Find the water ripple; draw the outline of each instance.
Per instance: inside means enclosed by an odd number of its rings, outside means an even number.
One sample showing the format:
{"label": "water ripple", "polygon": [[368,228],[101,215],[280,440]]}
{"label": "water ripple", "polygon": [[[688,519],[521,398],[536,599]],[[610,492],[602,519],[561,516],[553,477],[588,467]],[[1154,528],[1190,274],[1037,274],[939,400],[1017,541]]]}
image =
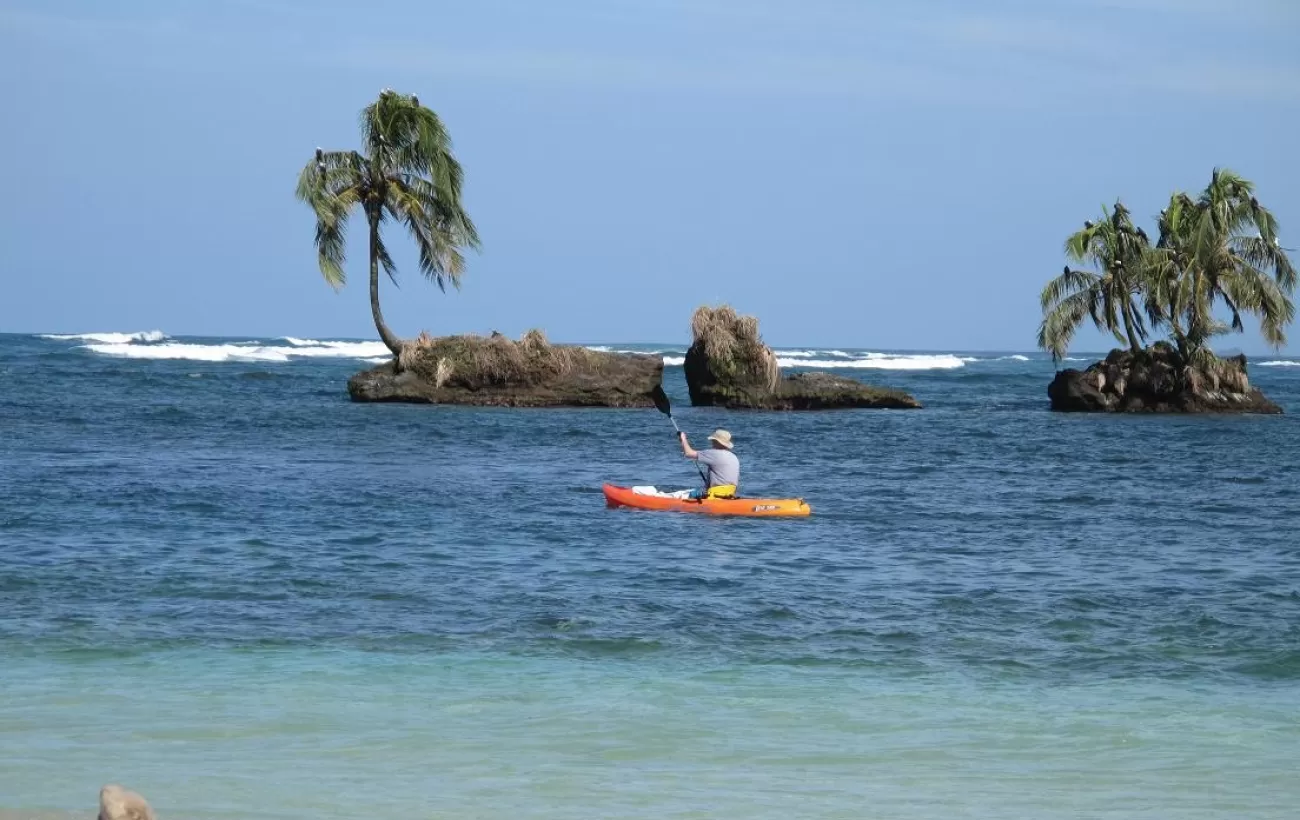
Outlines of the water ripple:
{"label": "water ripple", "polygon": [[687,407],[679,370],[668,371],[682,425],[696,433],[725,424],[738,435],[747,492],[803,494],[816,510],[807,521],[714,520],[603,509],[598,489],[602,480],[687,486],[694,473],[677,455],[664,419],[652,411],[514,411],[353,405],[341,390],[348,363],[305,362],[264,370],[233,364],[103,361],[2,343],[12,398],[0,405],[0,593],[0,645],[6,653],[130,657],[187,647],[319,647],[397,653],[485,650],[528,657],[709,659],[741,664],[840,667],[1042,680],[1231,679],[1263,683],[1300,680],[1300,551],[1292,534],[1299,516],[1300,376],[1277,367],[1257,380],[1294,414],[1274,419],[1061,417],[1046,412],[1042,363],[998,362],[954,373],[890,374],[886,380],[917,393],[928,406],[922,413],[735,414]]}

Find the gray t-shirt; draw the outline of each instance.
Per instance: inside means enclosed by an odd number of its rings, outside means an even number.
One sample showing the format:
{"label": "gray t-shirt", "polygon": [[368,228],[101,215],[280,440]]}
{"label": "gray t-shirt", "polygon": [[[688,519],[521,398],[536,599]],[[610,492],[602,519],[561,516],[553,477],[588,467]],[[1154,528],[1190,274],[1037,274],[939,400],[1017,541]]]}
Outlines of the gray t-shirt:
{"label": "gray t-shirt", "polygon": [[697,462],[704,466],[709,487],[724,485],[739,485],[740,465],[737,456],[729,450],[714,448],[698,451]]}

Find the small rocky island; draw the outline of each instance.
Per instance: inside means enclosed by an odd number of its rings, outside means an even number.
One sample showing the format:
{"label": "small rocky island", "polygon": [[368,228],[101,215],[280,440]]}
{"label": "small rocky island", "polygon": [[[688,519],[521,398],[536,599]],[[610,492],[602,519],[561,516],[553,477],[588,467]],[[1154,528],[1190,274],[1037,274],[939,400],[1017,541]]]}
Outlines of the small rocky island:
{"label": "small rocky island", "polygon": [[1085,370],[1067,369],[1058,372],[1048,388],[1051,409],[1064,412],[1237,413],[1278,414],[1283,411],[1249,383],[1245,356],[1218,359],[1208,365],[1192,366],[1183,362],[1176,349],[1167,343],[1160,342],[1136,353],[1118,349]]}
{"label": "small rocky island", "polygon": [[464,250],[479,248],[479,236],[461,201],[462,168],[451,150],[450,137],[439,116],[413,96],[385,89],[361,114],[362,151],[316,149],[300,171],[295,196],[312,209],[316,221],[315,240],[320,271],[326,282],[336,289],[345,285],[346,223],[354,212],[365,216],[368,228],[369,288],[371,312],[379,337],[395,358],[349,379],[348,388],[352,400],[374,402],[411,402],[522,407],[573,406],[652,407],[652,391],[661,383],[663,364],[659,357],[604,353],[577,347],[551,345],[540,331],[531,331],[515,342],[496,332],[487,337],[468,335],[402,340],[386,325],[380,303],[380,269],[396,281],[397,268],[383,238],[382,224],[405,224],[417,248],[420,274],[441,288],[458,287],[465,268]]}
{"label": "small rocky island", "polygon": [[540,330],[531,330],[516,342],[496,332],[489,336],[462,335],[435,338],[425,334],[403,344],[401,354],[392,361],[355,375],[348,382],[348,392],[355,402],[401,402],[512,407],[653,407],[652,393],[662,380],[663,362],[660,356],[601,352],[580,347],[550,344]]}
{"label": "small rocky island", "polygon": [[[1297,282],[1297,272],[1279,241],[1277,219],[1256,199],[1253,183],[1228,170],[1215,168],[1208,185],[1196,197],[1176,191],[1158,217],[1154,243],[1119,200],[1066,239],[1065,250],[1071,262],[1088,264],[1093,270],[1066,267],[1039,295],[1043,314],[1037,345],[1061,362],[1077,329],[1089,319],[1096,328],[1126,345],[1084,370],[1059,370],[1047,390],[1052,410],[1073,412],[1230,413],[1278,414],[1283,411],[1249,383],[1245,356],[1219,358],[1208,345],[1213,338],[1245,329],[1244,317],[1256,318],[1262,338],[1277,350],[1286,345],[1286,330],[1294,315],[1292,295]],[[1148,345],[1149,338],[1162,331],[1167,337]]]}
{"label": "small rocky island", "polygon": [[691,401],[694,406],[712,406],[732,409],[809,410],[858,408],[919,409],[922,405],[911,396],[900,391],[868,385],[854,379],[818,372],[809,372],[783,377],[773,352],[760,338],[757,318],[737,314],[729,305],[715,308],[704,306],[696,310],[692,320],[693,342],[686,354],[684,366]]}

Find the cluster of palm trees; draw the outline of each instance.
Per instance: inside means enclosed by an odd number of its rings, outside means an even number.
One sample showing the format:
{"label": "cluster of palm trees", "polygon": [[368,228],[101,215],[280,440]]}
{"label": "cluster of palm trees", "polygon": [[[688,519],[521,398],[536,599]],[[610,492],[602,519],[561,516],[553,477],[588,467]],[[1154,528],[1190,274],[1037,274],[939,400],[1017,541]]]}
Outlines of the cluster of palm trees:
{"label": "cluster of palm trees", "polygon": [[1134,224],[1127,208],[1120,201],[1068,238],[1064,247],[1071,262],[1092,264],[1093,271],[1066,268],[1042,290],[1041,299],[1044,316],[1038,335],[1038,345],[1060,361],[1079,326],[1089,319],[1137,354],[1153,332],[1164,331],[1187,366],[1199,366],[1214,361],[1208,342],[1217,335],[1244,330],[1243,315],[1257,318],[1263,338],[1275,348],[1286,345],[1285,329],[1295,315],[1291,296],[1296,284],[1296,271],[1279,241],[1276,218],[1255,199],[1253,183],[1228,170],[1216,168],[1207,187],[1195,198],[1181,192],[1173,195],[1159,217],[1156,242]]}
{"label": "cluster of palm trees", "polygon": [[[1165,330],[1188,366],[1214,359],[1207,342],[1219,334],[1244,330],[1242,315],[1256,316],[1265,339],[1277,348],[1285,345],[1285,331],[1294,316],[1295,269],[1279,242],[1276,219],[1255,199],[1253,183],[1230,171],[1216,169],[1207,188],[1196,198],[1177,192],[1160,215],[1156,242],[1134,222],[1121,201],[1067,239],[1065,248],[1072,262],[1093,264],[1094,272],[1068,267],[1040,294],[1044,315],[1037,344],[1060,361],[1079,326],[1089,320],[1137,353],[1155,331]],[[478,233],[461,203],[462,169],[452,152],[450,136],[438,116],[413,96],[386,89],[360,115],[363,150],[317,151],[300,173],[296,194],[316,213],[316,242],[321,273],[334,288],[344,285],[345,233],[349,216],[357,209],[365,215],[368,229],[370,302],[381,341],[399,358],[405,345],[384,322],[379,300],[379,268],[394,278],[397,269],[380,232],[386,222],[403,224],[417,246],[420,272],[440,287],[458,286],[465,265],[462,250],[479,247]]]}

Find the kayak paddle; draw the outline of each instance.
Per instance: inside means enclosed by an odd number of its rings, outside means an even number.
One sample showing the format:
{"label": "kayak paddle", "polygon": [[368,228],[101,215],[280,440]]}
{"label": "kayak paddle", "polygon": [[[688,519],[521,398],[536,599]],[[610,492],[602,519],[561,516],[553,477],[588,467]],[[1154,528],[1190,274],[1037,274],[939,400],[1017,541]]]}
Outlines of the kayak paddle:
{"label": "kayak paddle", "polygon": [[672,415],[671,405],[669,400],[661,385],[656,385],[653,390],[651,396],[656,407],[659,411],[667,416],[677,432],[680,433],[681,431]]}
{"label": "kayak paddle", "polygon": [[[662,413],[668,417],[679,436],[682,432],[672,415],[671,406],[669,399],[663,389],[661,385],[656,385],[651,394],[652,399],[657,409]],[[700,467],[699,463],[696,461],[696,468],[705,484],[706,489],[708,486],[708,482],[706,474]]]}

